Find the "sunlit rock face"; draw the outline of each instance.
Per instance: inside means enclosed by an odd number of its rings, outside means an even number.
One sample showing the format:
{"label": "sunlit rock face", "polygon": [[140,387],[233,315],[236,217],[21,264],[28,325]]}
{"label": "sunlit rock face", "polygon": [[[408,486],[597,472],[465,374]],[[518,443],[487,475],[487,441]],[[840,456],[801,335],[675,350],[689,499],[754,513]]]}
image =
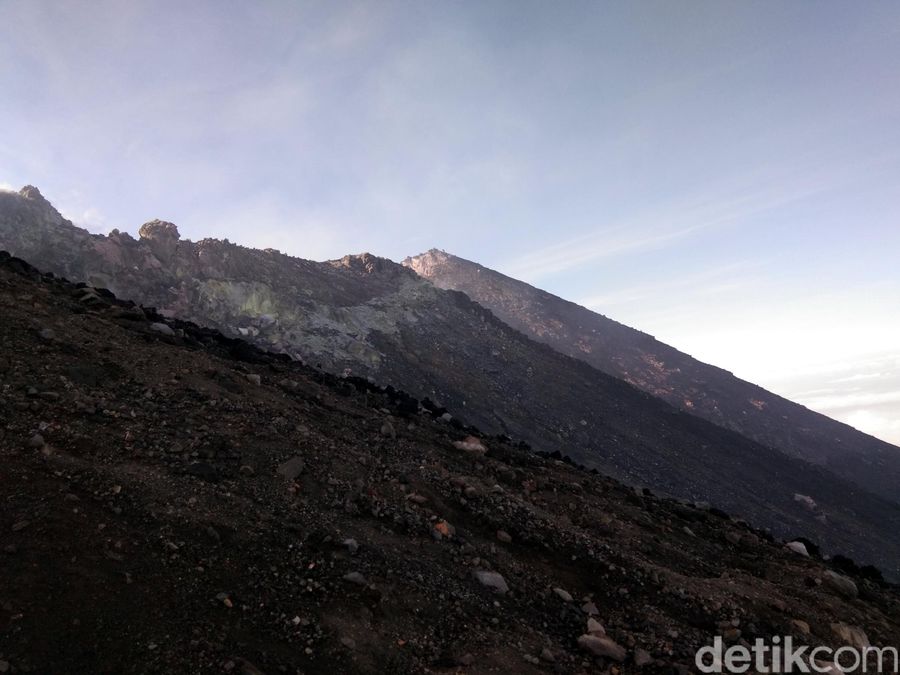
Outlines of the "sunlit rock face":
{"label": "sunlit rock face", "polygon": [[[900,559],[900,507],[870,495],[829,472],[718,426],[683,412],[586,362],[562,353],[560,346],[539,344],[529,326],[539,327],[543,335],[579,337],[583,354],[624,338],[612,329],[592,342],[583,332],[573,332],[563,316],[541,316],[537,304],[521,304],[524,325],[514,326],[458,290],[443,289],[408,267],[365,253],[327,262],[315,262],[208,238],[197,242],[180,238],[176,225],[159,219],[142,226],[137,237],[114,230],[108,236],[94,235],[72,225],[35,191],[0,193],[0,246],[46,271],[112,290],[117,295],[159,309],[160,313],[206,325],[333,372],[362,376],[409,392],[488,432],[528,441],[535,449],[563,456],[629,482],[694,501],[705,501],[792,538],[800,533],[822,542],[826,548],[893,570]],[[647,350],[641,357],[645,370],[632,372],[631,380],[646,376],[662,395],[677,383],[679,365],[662,353]],[[701,406],[704,396],[717,396],[701,381],[691,395]],[[794,500],[795,493],[813,497],[818,507],[814,512]],[[773,408],[771,395],[761,390],[752,398]],[[593,515],[572,513],[588,525]],[[755,412],[760,408],[748,402],[744,407]]]}

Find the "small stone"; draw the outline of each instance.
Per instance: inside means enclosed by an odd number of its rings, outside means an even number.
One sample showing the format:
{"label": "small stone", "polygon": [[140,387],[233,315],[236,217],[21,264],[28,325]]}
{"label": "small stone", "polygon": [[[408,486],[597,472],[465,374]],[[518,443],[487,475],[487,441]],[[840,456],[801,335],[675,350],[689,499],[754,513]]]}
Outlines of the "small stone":
{"label": "small stone", "polygon": [[506,531],[502,530],[497,530],[496,536],[498,540],[504,543],[512,543],[512,537]]}
{"label": "small stone", "polygon": [[247,380],[253,384],[258,386],[261,385],[261,377],[259,374],[251,373],[246,375]]}
{"label": "small stone", "polygon": [[343,546],[347,548],[351,555],[355,555],[359,547],[358,543],[355,539],[351,538],[346,538],[342,543]]}
{"label": "small stone", "polygon": [[496,572],[484,570],[474,570],[473,575],[482,585],[492,589],[499,594],[503,595],[510,590],[503,576]]}
{"label": "small stone", "polygon": [[599,611],[595,603],[590,601],[583,603],[581,609],[583,613],[590,615],[598,615]]}
{"label": "small stone", "polygon": [[546,647],[541,650],[540,659],[546,662],[551,663],[555,663],[556,660],[554,654]]}
{"label": "small stone", "polygon": [[296,456],[279,465],[276,472],[288,480],[293,480],[297,478],[304,469],[305,465],[303,458]]}
{"label": "small stone", "polygon": [[806,547],[802,542],[796,541],[792,541],[785,544],[786,548],[795,553],[804,557],[809,557],[808,551]]}
{"label": "small stone", "polygon": [[472,454],[481,455],[486,453],[487,449],[480,439],[474,436],[468,436],[461,441],[457,441],[453,443],[453,446],[458,449]]}
{"label": "small stone", "polygon": [[584,634],[578,638],[578,645],[583,649],[590,652],[596,656],[609,658],[619,662],[624,661],[626,654],[626,650],[608,637]]}
{"label": "small stone", "polygon": [[381,436],[392,438],[392,439],[396,438],[396,431],[392,423],[386,420],[382,425],[380,429]]}
{"label": "small stone", "polygon": [[636,666],[641,667],[645,666],[651,663],[653,659],[650,653],[644,649],[640,648],[636,648],[634,652],[634,662]]}
{"label": "small stone", "polygon": [[419,505],[425,504],[429,500],[421,494],[413,493],[407,496],[407,500]]}
{"label": "small stone", "polygon": [[32,448],[39,449],[43,447],[45,443],[43,436],[39,434],[35,434],[30,438],[28,442],[28,446]]}
{"label": "small stone", "polygon": [[539,665],[540,663],[539,659],[536,657],[529,654],[523,654],[523,660],[534,665]]}
{"label": "small stone", "polygon": [[174,336],[175,334],[171,327],[164,323],[159,322],[155,322],[150,324],[149,328],[153,331],[161,334],[167,336]]}
{"label": "small stone", "polygon": [[347,648],[351,650],[356,650],[356,643],[354,639],[350,637],[345,636],[340,639],[341,644]]}
{"label": "small stone", "polygon": [[47,341],[51,341],[55,339],[55,332],[51,329],[45,328],[38,331],[38,336],[43,340]]}
{"label": "small stone", "polygon": [[0,673],[4,674],[9,672],[10,670],[10,663],[4,660],[0,660]]}
{"label": "small stone", "polygon": [[573,598],[570,593],[563,589],[555,586],[552,590],[559,598],[568,603],[573,601]]}
{"label": "small stone", "polygon": [[740,629],[736,628],[728,628],[723,633],[723,639],[727,642],[736,642],[740,639],[742,634]]}
{"label": "small stone", "polygon": [[602,636],[606,635],[605,629],[603,625],[598,621],[591,616],[587,621],[587,628],[586,632],[590,635],[597,635]]}
{"label": "small stone", "polygon": [[251,466],[247,465],[242,465],[239,470],[242,475],[251,476],[255,474],[255,470]]}
{"label": "small stone", "polygon": [[809,624],[805,621],[798,619],[793,619],[791,623],[796,632],[804,636],[808,636],[811,632]]}
{"label": "small stone", "polygon": [[849,578],[839,574],[831,570],[826,570],[824,577],[825,584],[831,587],[846,598],[851,599],[858,597],[858,589],[855,583]]}
{"label": "small stone", "polygon": [[476,488],[470,486],[465,488],[464,493],[465,497],[471,499],[477,496],[478,492]]}
{"label": "small stone", "polygon": [[867,636],[863,630],[856,626],[851,626],[842,622],[831,623],[832,632],[836,638],[845,644],[850,646],[860,651],[864,650],[870,646],[870,642]]}
{"label": "small stone", "polygon": [[342,577],[344,581],[358,585],[366,586],[368,582],[364,576],[359,572],[350,572]]}
{"label": "small stone", "polygon": [[28,527],[30,522],[22,520],[24,521],[19,521],[13,524],[11,528],[13,532],[17,532],[22,530]]}

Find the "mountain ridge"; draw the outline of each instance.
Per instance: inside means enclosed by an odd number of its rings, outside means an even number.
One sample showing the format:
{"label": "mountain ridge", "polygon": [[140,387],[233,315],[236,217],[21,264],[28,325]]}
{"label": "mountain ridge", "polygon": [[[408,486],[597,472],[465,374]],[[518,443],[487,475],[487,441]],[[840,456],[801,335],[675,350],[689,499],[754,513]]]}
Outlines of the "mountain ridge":
{"label": "mountain ridge", "polygon": [[664,343],[646,333],[472,261],[433,248],[425,253],[405,259],[404,264],[442,288],[460,290],[495,313],[501,320],[565,354],[581,360],[609,374],[625,380],[683,410],[799,458],[822,465],[895,502],[898,498],[896,487],[900,482],[900,448],[818,413],[734,375],[726,369],[707,364]]}
{"label": "mountain ridge", "polygon": [[[462,292],[443,290],[397,263],[362,254],[323,264],[209,239],[193,242],[180,239],[176,227],[154,220],[138,239],[114,230],[109,236],[90,235],[26,196],[0,193],[0,246],[60,276],[111,289],[116,294],[159,309],[160,314],[204,324],[333,372],[357,375],[402,389],[462,417],[489,433],[503,433],[529,442],[535,449],[564,456],[630,483],[694,501],[705,501],[773,529],[778,536],[806,535],[831,552],[843,552],[863,562],[875,562],[893,576],[900,568],[900,509],[825,470],[782,454],[682,411],[514,329]],[[810,496],[814,506],[795,500],[796,494]]]}

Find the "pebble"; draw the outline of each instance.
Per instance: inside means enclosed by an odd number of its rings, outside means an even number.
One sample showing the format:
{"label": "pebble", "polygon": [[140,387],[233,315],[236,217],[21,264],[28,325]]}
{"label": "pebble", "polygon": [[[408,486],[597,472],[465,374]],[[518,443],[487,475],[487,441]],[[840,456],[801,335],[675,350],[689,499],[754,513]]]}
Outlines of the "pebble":
{"label": "pebble", "polygon": [[541,660],[550,663],[555,663],[556,660],[554,655],[551,650],[546,647],[542,649],[540,656]]}
{"label": "pebble", "polygon": [[512,543],[512,537],[506,531],[502,530],[497,530],[496,536],[498,540],[504,543]]}
{"label": "pebble", "polygon": [[354,538],[348,538],[342,541],[342,545],[347,548],[351,555],[355,555],[359,548],[359,544]]}
{"label": "pebble", "polygon": [[39,434],[35,434],[30,438],[28,442],[28,446],[32,448],[39,449],[43,447],[45,443],[43,436]]}
{"label": "pebble", "polygon": [[650,664],[653,660],[653,658],[649,652],[641,648],[637,648],[634,652],[634,661],[636,666],[641,667]]}
{"label": "pebble", "polygon": [[856,584],[849,578],[839,574],[831,570],[826,570],[824,577],[824,583],[837,591],[841,595],[849,599],[857,598],[859,593]]}
{"label": "pebble", "polygon": [[396,438],[396,431],[393,425],[390,421],[385,421],[382,425],[380,431],[381,435],[392,439]]}
{"label": "pebble", "polygon": [[858,650],[863,650],[870,646],[870,642],[867,636],[863,630],[856,626],[851,626],[843,622],[831,623],[831,630],[835,637],[842,642]]}
{"label": "pebble", "polygon": [[301,473],[306,465],[302,457],[296,456],[279,465],[277,469],[278,474],[285,477],[288,480],[295,480]]}
{"label": "pebble", "polygon": [[568,603],[573,601],[572,595],[565,590],[556,586],[552,590],[559,598]]}
{"label": "pebble", "polygon": [[155,322],[150,324],[149,328],[153,331],[167,336],[174,336],[175,334],[171,327],[164,323],[159,322]]}
{"label": "pebble", "polygon": [[587,627],[586,632],[590,635],[597,635],[602,636],[606,635],[605,629],[601,623],[592,617],[587,619]]}
{"label": "pebble", "polygon": [[583,649],[590,652],[595,655],[612,659],[620,662],[624,661],[626,654],[626,650],[611,639],[607,637],[586,634],[578,637],[578,645]]}
{"label": "pebble", "polygon": [[351,650],[356,650],[356,643],[354,639],[350,637],[341,637],[340,641],[342,645]]}
{"label": "pebble", "polygon": [[799,619],[795,619],[791,621],[791,623],[795,630],[801,635],[805,636],[810,635],[811,632],[809,624],[805,621]]}
{"label": "pebble", "polygon": [[508,592],[509,588],[503,576],[496,572],[484,570],[474,570],[473,575],[482,585],[492,589],[499,594],[504,594]]}
{"label": "pebble", "polygon": [[257,386],[261,385],[261,377],[259,374],[251,373],[246,376],[248,381]]}
{"label": "pebble", "polygon": [[804,557],[809,557],[808,551],[806,547],[802,542],[796,541],[792,541],[785,544],[785,548],[786,548],[795,553]]}
{"label": "pebble", "polygon": [[596,615],[600,613],[597,607],[594,602],[588,601],[583,604],[581,608],[582,612],[589,615]]}
{"label": "pebble", "polygon": [[12,525],[12,531],[17,532],[22,530],[29,526],[30,522],[22,520],[17,522]]}
{"label": "pebble", "polygon": [[359,572],[350,572],[342,577],[344,581],[355,584],[363,586],[367,585],[367,581],[365,577]]}
{"label": "pebble", "polygon": [[42,339],[48,341],[54,340],[56,336],[54,330],[47,328],[42,329],[38,332],[38,336]]}

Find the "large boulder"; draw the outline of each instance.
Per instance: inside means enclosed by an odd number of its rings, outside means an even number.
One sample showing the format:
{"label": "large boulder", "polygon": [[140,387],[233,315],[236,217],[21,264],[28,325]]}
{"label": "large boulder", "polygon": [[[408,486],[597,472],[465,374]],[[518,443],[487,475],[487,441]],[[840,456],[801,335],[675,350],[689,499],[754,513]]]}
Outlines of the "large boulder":
{"label": "large boulder", "polygon": [[145,223],[139,230],[140,239],[149,245],[155,257],[164,263],[170,262],[174,256],[180,236],[177,226],[173,223],[156,219]]}

